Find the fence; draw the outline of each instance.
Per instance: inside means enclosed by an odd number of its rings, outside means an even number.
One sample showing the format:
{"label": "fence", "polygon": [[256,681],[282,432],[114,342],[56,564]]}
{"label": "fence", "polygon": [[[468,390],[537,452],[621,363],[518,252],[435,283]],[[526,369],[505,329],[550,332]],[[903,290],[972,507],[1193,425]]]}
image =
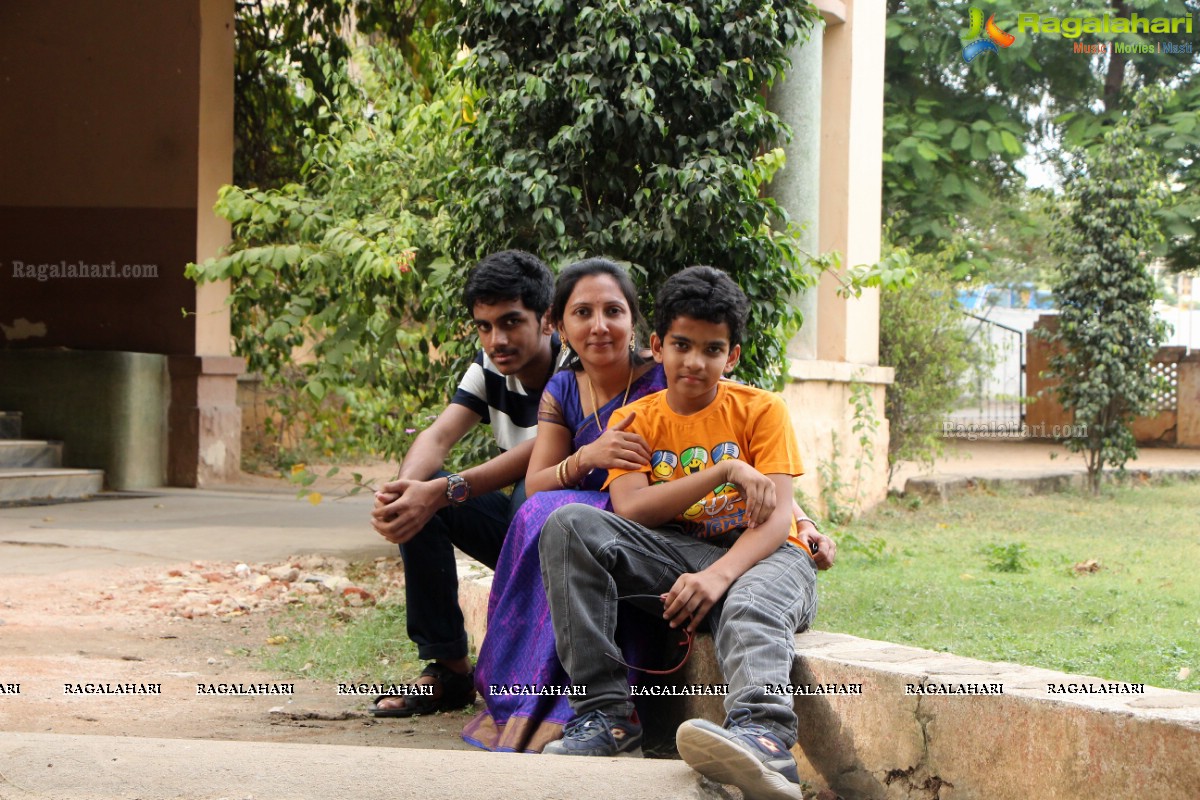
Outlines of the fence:
{"label": "fence", "polygon": [[969,327],[971,343],[979,345],[986,358],[972,370],[964,387],[964,393],[957,407],[946,419],[943,425],[943,436],[959,437],[996,436],[1022,436],[1025,420],[1023,399],[1025,391],[1025,333],[1021,330],[965,311],[964,324]]}
{"label": "fence", "polygon": [[[1139,444],[1149,444],[1200,447],[1200,351],[1190,351],[1181,345],[1159,348],[1151,367],[1152,374],[1162,380],[1154,398],[1154,413],[1134,420],[1132,430]],[[1062,408],[1053,392],[1058,380],[1048,378],[1050,357],[1058,346],[1034,335],[1027,338],[1026,386],[1032,400],[1025,409],[1026,430],[1041,431],[1044,438],[1064,438],[1055,431],[1071,431],[1075,429],[1073,415]],[[1043,314],[1035,327],[1052,331],[1057,328],[1057,316]]]}

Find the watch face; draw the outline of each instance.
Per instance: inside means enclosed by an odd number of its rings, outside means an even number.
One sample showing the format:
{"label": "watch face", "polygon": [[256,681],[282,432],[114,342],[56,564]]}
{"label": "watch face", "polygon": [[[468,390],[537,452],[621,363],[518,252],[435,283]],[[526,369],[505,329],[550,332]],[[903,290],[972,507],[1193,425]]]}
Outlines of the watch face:
{"label": "watch face", "polygon": [[454,503],[462,503],[469,497],[470,489],[469,485],[466,480],[459,475],[455,474],[448,477],[447,494],[447,498]]}

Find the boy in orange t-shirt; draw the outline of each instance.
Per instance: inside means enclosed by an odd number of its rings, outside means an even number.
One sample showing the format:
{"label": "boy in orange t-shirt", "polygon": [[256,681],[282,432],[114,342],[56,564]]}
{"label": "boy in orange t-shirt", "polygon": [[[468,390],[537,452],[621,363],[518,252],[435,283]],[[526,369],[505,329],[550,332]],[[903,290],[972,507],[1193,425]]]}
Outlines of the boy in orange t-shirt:
{"label": "boy in orange t-shirt", "polygon": [[750,798],[801,798],[796,765],[789,751],[796,738],[792,697],[768,689],[790,683],[795,633],[808,627],[816,612],[816,569],[831,566],[836,546],[806,518],[792,519],[792,479],[803,471],[787,408],[778,395],[722,379],[737,363],[749,303],[730,277],[711,267],[691,267],[669,278],[657,299],[652,351],[665,370],[668,388],[614,412],[610,424],[644,437],[653,454],[649,466],[633,471],[609,470],[609,487],[615,514],[580,505],[565,506],[552,514],[542,532],[539,549],[560,659],[575,686],[586,687],[584,696],[570,699],[576,717],[564,728],[564,738],[545,747],[548,754],[613,756],[639,753],[642,735],[630,698],[629,683],[614,640],[617,599],[630,596],[663,598],[657,609],[671,625],[693,632],[707,616],[728,688],[725,727],[703,720],[687,720],[676,733],[680,753],[689,764],[712,779],[736,785]]}

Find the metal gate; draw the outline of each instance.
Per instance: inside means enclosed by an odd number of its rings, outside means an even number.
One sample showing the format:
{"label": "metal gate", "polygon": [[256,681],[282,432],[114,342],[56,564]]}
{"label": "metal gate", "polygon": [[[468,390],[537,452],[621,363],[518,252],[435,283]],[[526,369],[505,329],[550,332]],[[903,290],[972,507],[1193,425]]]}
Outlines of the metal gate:
{"label": "metal gate", "polygon": [[1025,356],[1025,331],[964,311],[964,323],[968,328],[970,341],[978,345],[983,355],[980,363],[970,369],[964,377],[963,392],[957,405],[943,423],[943,435],[953,437],[1020,437],[1024,436]]}

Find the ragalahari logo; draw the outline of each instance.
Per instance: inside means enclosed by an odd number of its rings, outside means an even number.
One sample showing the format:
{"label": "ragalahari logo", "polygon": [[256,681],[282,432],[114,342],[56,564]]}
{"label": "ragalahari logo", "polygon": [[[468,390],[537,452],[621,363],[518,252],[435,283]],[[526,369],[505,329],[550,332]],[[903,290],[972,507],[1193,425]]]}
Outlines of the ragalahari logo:
{"label": "ragalahari logo", "polygon": [[990,15],[984,25],[983,11],[973,7],[969,9],[970,29],[964,38],[963,57],[965,62],[969,63],[980,54],[989,51],[998,53],[998,48],[1008,48],[1016,40],[1014,36],[1000,29],[995,23],[995,14]]}

